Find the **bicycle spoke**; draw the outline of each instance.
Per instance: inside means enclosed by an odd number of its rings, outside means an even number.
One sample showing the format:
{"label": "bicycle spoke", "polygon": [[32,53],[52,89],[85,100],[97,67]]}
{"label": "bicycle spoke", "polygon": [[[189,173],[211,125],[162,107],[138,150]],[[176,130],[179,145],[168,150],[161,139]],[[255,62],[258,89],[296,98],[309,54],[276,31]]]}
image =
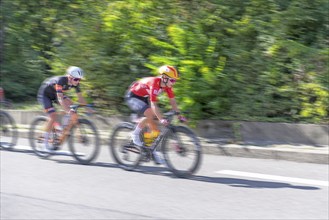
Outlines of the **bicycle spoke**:
{"label": "bicycle spoke", "polygon": [[125,126],[125,124],[124,124],[117,126],[114,130],[111,137],[110,146],[110,151],[114,159],[119,165],[123,166],[124,169],[131,170],[137,167],[143,155],[142,156],[142,151],[140,147],[135,146],[130,138],[130,134],[133,129],[133,126]]}
{"label": "bicycle spoke", "polygon": [[18,134],[16,126],[13,118],[7,113],[3,111],[0,111],[0,143],[1,147],[6,148],[4,149],[9,149],[16,145]]}
{"label": "bicycle spoke", "polygon": [[199,165],[200,161],[201,154],[201,150],[197,139],[194,134],[187,129],[183,127],[175,128],[175,132],[170,132],[164,141],[163,146],[163,150],[164,154],[168,167],[172,170],[175,175],[180,176],[187,176],[195,172]]}
{"label": "bicycle spoke", "polygon": [[[29,138],[31,146],[37,156],[44,158],[48,157],[51,153],[46,149],[45,148],[44,137],[45,133],[44,129],[47,122],[47,118],[45,117],[37,117],[32,123],[29,134]],[[55,135],[52,130],[49,134],[49,138],[48,143],[51,148],[53,148],[53,140]]]}
{"label": "bicycle spoke", "polygon": [[89,121],[85,119],[80,119],[78,124],[76,126],[72,128],[69,140],[69,145],[70,149],[73,154],[73,155],[79,162],[83,164],[87,164],[94,160],[98,154],[99,150],[99,139],[97,131],[94,125]]}

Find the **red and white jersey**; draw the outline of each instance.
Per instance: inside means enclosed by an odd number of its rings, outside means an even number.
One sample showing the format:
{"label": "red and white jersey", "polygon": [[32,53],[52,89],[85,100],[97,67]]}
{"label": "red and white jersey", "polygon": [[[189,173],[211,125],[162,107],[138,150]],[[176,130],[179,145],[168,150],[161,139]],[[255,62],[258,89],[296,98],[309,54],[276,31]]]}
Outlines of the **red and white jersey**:
{"label": "red and white jersey", "polygon": [[173,92],[172,88],[167,87],[163,88],[160,87],[161,79],[161,77],[146,77],[137,81],[130,87],[130,91],[132,91],[135,95],[143,97],[150,97],[150,101],[153,102],[157,102],[157,96],[163,92],[163,91],[166,92],[169,98],[174,98],[175,96]]}

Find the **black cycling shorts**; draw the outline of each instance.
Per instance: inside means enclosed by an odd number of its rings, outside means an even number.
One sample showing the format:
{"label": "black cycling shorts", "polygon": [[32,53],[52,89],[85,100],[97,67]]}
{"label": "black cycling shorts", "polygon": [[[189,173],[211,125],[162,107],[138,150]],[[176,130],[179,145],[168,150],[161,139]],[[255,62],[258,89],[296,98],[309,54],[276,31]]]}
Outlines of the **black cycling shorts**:
{"label": "black cycling shorts", "polygon": [[[46,112],[50,114],[51,113],[56,111],[54,107],[53,103],[59,104],[58,99],[57,101],[57,96],[51,97],[48,96],[44,91],[45,87],[41,87],[39,90],[37,97],[38,102],[42,105],[45,111]],[[64,96],[63,99],[65,99],[68,97]]]}
{"label": "black cycling shorts", "polygon": [[144,111],[145,113],[146,109],[150,108],[149,99],[149,97],[143,97],[135,95],[133,92],[129,91],[129,93],[128,91],[125,97],[125,100],[128,106],[133,112],[137,113],[139,117],[144,116]]}

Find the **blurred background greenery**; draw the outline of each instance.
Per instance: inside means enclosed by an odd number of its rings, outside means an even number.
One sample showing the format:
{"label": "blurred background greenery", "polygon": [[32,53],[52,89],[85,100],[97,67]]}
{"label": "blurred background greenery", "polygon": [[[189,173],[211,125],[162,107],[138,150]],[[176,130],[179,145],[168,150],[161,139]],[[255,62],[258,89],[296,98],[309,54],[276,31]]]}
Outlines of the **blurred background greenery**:
{"label": "blurred background greenery", "polygon": [[[175,91],[180,108],[190,111],[194,120],[203,119],[243,120],[323,123],[329,121],[329,85],[328,64],[329,20],[328,16],[329,6],[328,0],[169,0],[162,1],[115,0],[1,0],[1,22],[0,43],[1,85],[5,90],[6,97],[16,103],[36,103],[36,94],[40,84],[46,78],[53,75],[64,75],[66,67],[73,65],[83,68],[86,73],[86,79],[82,82],[85,95],[89,96],[89,101],[101,106],[111,114],[127,113],[123,98],[125,91],[132,81],[142,77],[156,75],[156,67],[166,64],[178,66],[181,73],[181,80],[175,85]],[[165,108],[168,104],[165,97],[161,97]]]}

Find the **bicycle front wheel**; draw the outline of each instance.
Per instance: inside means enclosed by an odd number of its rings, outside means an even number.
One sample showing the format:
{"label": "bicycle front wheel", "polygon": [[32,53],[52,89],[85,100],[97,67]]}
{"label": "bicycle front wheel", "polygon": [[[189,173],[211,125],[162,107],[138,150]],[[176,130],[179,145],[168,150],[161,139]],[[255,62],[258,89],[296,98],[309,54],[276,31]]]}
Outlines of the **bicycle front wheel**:
{"label": "bicycle front wheel", "polygon": [[73,156],[79,163],[84,164],[88,164],[94,160],[98,155],[99,154],[100,142],[98,133],[96,128],[93,123],[88,120],[84,119],[79,119],[78,124],[75,125],[71,130],[71,132],[68,140],[69,148],[73,155]]}
{"label": "bicycle front wheel", "polygon": [[10,149],[17,144],[18,134],[16,125],[15,121],[7,112],[1,111],[0,112],[0,146],[5,149]]}
{"label": "bicycle front wheel", "polygon": [[123,169],[128,170],[132,170],[136,168],[139,164],[140,163],[143,156],[143,153],[142,148],[137,146],[133,144],[132,140],[130,137],[131,132],[134,130],[134,124],[126,122],[124,122],[119,124],[114,128],[110,138],[109,149],[110,147],[110,152],[113,158]]}
{"label": "bicycle front wheel", "polygon": [[161,148],[164,155],[164,158],[168,167],[172,172],[176,176],[185,178],[190,176],[197,171],[200,165],[201,161],[201,155],[202,155],[200,142],[194,133],[189,128],[182,126],[173,126],[164,137]]}

